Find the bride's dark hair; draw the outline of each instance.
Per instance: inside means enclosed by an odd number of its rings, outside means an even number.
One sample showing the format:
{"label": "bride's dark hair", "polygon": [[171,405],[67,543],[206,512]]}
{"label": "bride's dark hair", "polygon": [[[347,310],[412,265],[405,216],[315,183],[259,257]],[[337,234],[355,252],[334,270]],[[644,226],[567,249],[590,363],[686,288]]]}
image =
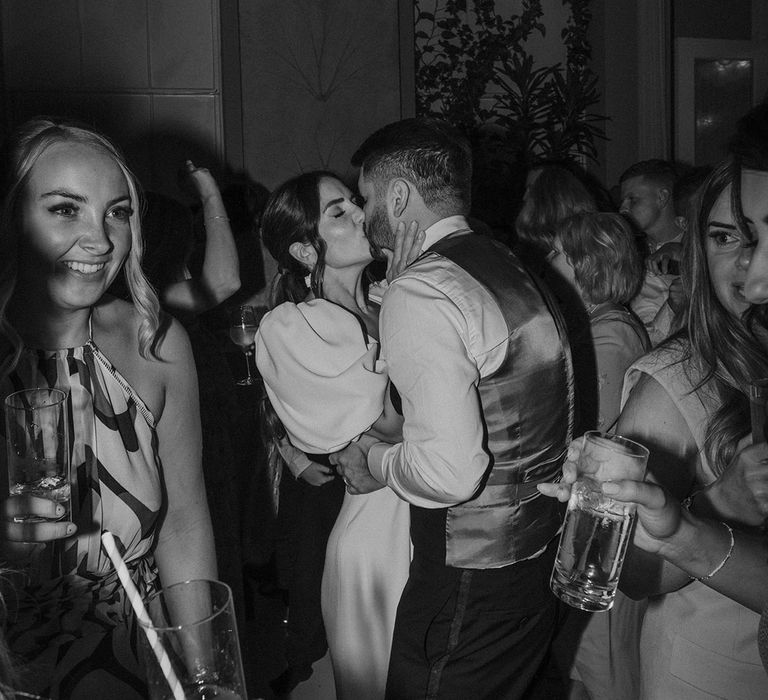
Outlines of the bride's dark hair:
{"label": "bride's dark hair", "polygon": [[[323,298],[323,276],[325,264],[325,243],[319,233],[320,207],[319,185],[324,178],[341,179],[332,172],[319,170],[299,175],[280,185],[269,197],[262,216],[261,227],[261,238],[265,246],[278,265],[278,274],[272,285],[269,305],[273,307],[285,301],[297,303],[305,299],[309,287],[316,298]],[[311,270],[294,258],[290,252],[290,246],[295,242],[313,245],[317,253],[317,262]],[[310,275],[310,284],[306,285],[305,278]]]}
{"label": "bride's dark hair", "polygon": [[[311,290],[315,298],[323,298],[323,276],[325,265],[325,242],[319,233],[320,207],[319,185],[324,178],[341,179],[332,172],[319,170],[301,174],[288,180],[272,192],[265,207],[261,222],[261,240],[278,265],[278,274],[272,284],[270,296],[270,308],[287,301],[297,303],[304,301]],[[267,451],[268,474],[271,485],[273,507],[277,508],[282,461],[276,443],[286,437],[285,428],[273,408],[265,391],[261,390],[260,413],[262,438]],[[291,255],[290,246],[295,242],[312,245],[317,253],[317,261],[313,269],[309,269]],[[309,275],[309,286],[304,280]]]}

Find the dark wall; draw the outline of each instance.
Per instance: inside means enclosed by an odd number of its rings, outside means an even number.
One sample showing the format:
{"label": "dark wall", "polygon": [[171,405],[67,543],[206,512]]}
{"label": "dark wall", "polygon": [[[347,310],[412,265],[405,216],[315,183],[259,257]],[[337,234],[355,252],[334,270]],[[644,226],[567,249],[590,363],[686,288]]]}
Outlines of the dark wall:
{"label": "dark wall", "polygon": [[673,29],[675,37],[687,37],[744,40],[752,39],[752,10],[750,0],[680,0],[674,0],[672,5],[673,11]]}

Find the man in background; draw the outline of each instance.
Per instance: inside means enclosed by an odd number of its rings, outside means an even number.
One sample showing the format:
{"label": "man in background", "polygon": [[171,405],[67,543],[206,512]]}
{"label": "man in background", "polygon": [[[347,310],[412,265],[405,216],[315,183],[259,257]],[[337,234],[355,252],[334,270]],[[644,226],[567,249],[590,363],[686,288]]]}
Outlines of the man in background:
{"label": "man in background", "polygon": [[654,346],[664,340],[673,329],[675,296],[670,305],[670,289],[679,275],[680,243],[683,233],[676,218],[673,194],[677,173],[674,165],[666,160],[654,159],[636,163],[628,168],[620,177],[621,197],[620,213],[627,217],[646,237],[648,265],[641,289],[631,303],[631,307],[643,323]]}

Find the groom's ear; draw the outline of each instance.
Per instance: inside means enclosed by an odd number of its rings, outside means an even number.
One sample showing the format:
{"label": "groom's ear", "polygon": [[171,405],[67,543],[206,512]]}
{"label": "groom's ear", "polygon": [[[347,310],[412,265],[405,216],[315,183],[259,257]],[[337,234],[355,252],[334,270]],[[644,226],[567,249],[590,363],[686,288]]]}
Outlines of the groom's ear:
{"label": "groom's ear", "polygon": [[314,267],[317,261],[317,252],[311,243],[293,242],[289,247],[289,254],[300,263],[306,267],[307,267],[310,272]]}
{"label": "groom's ear", "polygon": [[408,206],[411,195],[410,185],[406,180],[398,178],[392,181],[390,188],[390,199],[393,216],[398,219],[402,217]]}

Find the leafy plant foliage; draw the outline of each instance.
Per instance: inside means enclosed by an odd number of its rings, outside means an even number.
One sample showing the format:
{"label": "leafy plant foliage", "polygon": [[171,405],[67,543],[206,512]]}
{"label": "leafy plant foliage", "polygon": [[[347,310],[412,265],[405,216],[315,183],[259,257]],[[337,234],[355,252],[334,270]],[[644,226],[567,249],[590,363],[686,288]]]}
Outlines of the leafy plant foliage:
{"label": "leafy plant foliage", "polygon": [[536,66],[533,57],[525,51],[525,42],[535,32],[545,35],[541,0],[520,0],[521,13],[502,16],[497,10],[495,0],[414,0],[415,17],[417,113],[440,115],[462,129],[481,147],[494,153],[490,160],[527,162],[540,158],[560,159],[578,157],[596,159],[595,140],[605,138],[603,127],[606,118],[591,111],[600,99],[597,78],[589,69],[590,49],[586,34],[591,17],[588,0],[562,0],[570,8],[570,16],[561,36],[567,50],[566,65]]}

